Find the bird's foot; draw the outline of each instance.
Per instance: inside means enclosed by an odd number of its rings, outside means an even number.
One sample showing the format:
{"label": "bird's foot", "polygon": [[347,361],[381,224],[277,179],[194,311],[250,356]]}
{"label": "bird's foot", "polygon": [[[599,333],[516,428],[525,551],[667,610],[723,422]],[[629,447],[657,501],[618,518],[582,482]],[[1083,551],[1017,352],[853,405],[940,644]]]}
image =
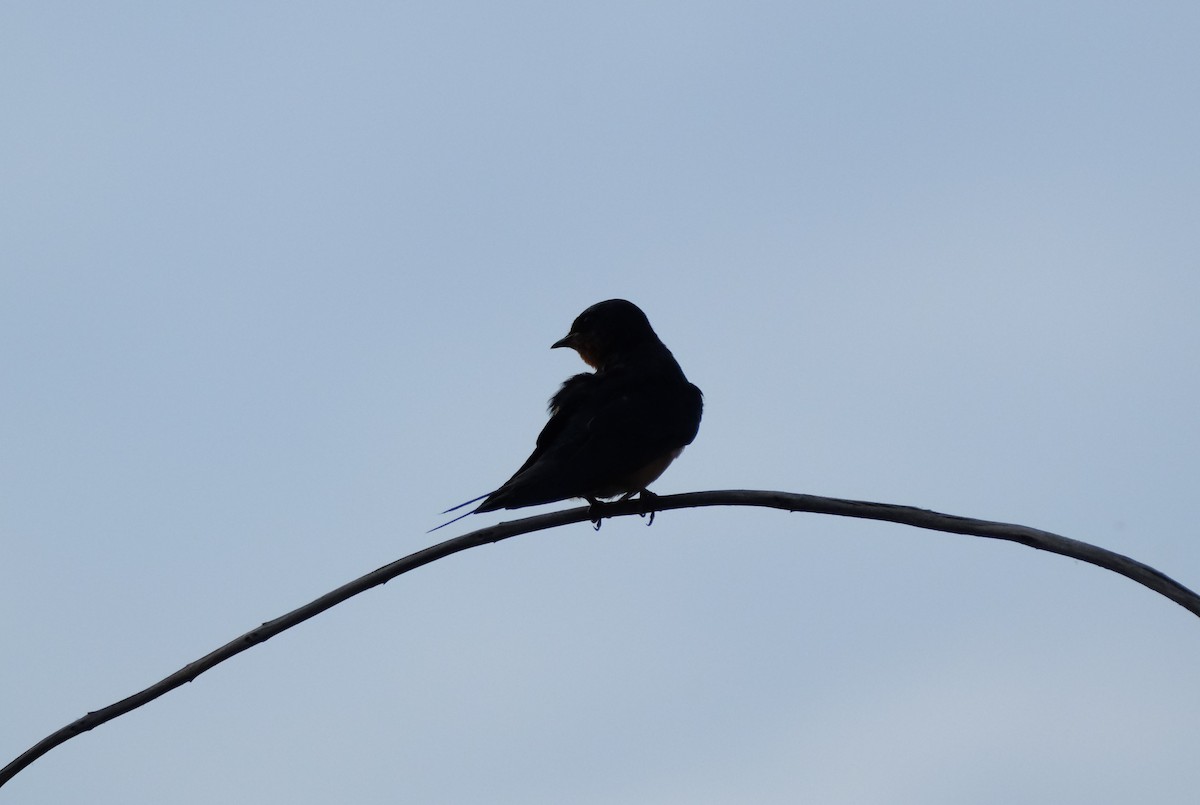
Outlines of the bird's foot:
{"label": "bird's foot", "polygon": [[598,532],[601,528],[603,516],[601,510],[605,505],[597,499],[593,497],[586,497],[589,505],[588,517],[593,526],[594,530]]}
{"label": "bird's foot", "polygon": [[[642,489],[638,496],[640,500],[652,503],[660,496],[646,489]],[[654,509],[648,512],[649,518],[646,524],[648,527],[653,524],[656,513]],[[645,517],[646,513],[641,513],[638,517]]]}

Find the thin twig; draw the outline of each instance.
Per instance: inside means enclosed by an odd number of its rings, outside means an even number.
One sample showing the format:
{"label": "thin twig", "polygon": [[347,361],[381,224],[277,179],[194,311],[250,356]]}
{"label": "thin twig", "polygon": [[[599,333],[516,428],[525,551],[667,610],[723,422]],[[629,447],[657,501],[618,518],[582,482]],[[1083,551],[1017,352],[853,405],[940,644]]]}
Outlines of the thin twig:
{"label": "thin twig", "polygon": [[[1087,543],[1028,527],[943,514],[918,508],[790,493],[749,490],[730,490],[688,493],[603,504],[604,518],[692,507],[721,506],[753,506],[894,522],[938,531],[1010,541],[1087,562],[1128,577],[1200,616],[1200,596],[1153,568],[1122,555]],[[88,714],[47,736],[0,770],[0,787],[49,750],[72,738],[135,709],[190,681],[222,662],[350,598],[416,568],[461,551],[527,533],[589,520],[593,513],[588,506],[496,524],[440,543],[387,564],[239,637],[130,697]]]}

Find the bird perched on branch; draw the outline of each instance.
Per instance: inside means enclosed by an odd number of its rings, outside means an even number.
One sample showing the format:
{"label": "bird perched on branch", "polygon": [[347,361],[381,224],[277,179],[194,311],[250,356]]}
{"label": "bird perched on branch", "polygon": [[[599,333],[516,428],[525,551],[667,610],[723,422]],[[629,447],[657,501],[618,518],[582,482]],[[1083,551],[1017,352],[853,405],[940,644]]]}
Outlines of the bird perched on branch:
{"label": "bird perched on branch", "polygon": [[[644,313],[630,301],[614,299],[594,304],[576,318],[567,335],[551,346],[572,348],[596,371],[570,376],[549,402],[550,418],[539,435],[533,453],[509,480],[492,492],[450,508],[444,514],[482,500],[474,509],[440,526],[448,525],[470,514],[537,505],[572,498],[584,498],[597,510],[601,499],[654,495],[647,488],[697,435],[702,413],[702,392],[687,380],[671,352],[656,335]],[[599,527],[599,512],[592,521]]]}

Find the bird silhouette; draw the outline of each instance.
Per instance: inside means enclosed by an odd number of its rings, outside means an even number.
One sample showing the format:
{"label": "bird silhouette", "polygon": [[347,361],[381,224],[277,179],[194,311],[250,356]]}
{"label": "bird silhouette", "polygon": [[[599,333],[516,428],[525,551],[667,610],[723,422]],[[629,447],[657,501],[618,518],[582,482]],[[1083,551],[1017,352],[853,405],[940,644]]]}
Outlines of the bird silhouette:
{"label": "bird silhouette", "polygon": [[[495,490],[446,510],[445,514],[479,501],[475,508],[433,529],[437,530],[471,514],[543,504],[571,498],[585,498],[597,511],[602,499],[652,495],[647,488],[696,437],[702,414],[702,392],[688,381],[671,352],[656,335],[643,311],[624,299],[610,299],[587,308],[574,321],[567,335],[551,346],[573,348],[594,371],[570,376],[549,401],[549,419],[537,438],[535,450],[512,476]],[[599,527],[599,513],[592,521]]]}

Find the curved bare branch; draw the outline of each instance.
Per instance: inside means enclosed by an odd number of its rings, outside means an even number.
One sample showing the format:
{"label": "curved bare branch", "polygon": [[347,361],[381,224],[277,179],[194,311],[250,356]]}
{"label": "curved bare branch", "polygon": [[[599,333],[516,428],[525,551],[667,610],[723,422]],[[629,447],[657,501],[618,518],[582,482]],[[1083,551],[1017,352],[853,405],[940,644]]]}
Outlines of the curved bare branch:
{"label": "curved bare branch", "polygon": [[[1200,617],[1200,596],[1154,568],[1112,551],[1044,531],[1022,526],[943,514],[919,508],[791,493],[750,490],[727,490],[689,493],[632,500],[603,505],[601,512],[605,518],[684,508],[714,506],[751,506],[886,521],[932,530],[1009,541],[1083,561],[1119,573],[1172,600]],[[66,741],[137,708],[192,680],[224,661],[352,597],[407,572],[460,551],[523,534],[589,520],[592,512],[587,506],[497,524],[436,544],[372,571],[292,611],[251,630],[136,694],[82,717],[47,736],[0,770],[0,787],[41,756]]]}

